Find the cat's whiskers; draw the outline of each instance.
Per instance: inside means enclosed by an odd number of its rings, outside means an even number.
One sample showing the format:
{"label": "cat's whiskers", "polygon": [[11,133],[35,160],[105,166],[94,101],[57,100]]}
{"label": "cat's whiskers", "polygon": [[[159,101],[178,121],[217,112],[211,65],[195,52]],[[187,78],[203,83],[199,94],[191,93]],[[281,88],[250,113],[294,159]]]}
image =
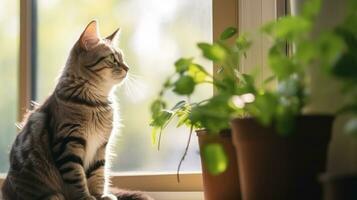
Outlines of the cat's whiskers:
{"label": "cat's whiskers", "polygon": [[137,103],[145,99],[147,96],[148,87],[147,86],[140,76],[132,74],[133,73],[128,73],[126,78],[123,84],[124,88],[125,94],[130,100]]}

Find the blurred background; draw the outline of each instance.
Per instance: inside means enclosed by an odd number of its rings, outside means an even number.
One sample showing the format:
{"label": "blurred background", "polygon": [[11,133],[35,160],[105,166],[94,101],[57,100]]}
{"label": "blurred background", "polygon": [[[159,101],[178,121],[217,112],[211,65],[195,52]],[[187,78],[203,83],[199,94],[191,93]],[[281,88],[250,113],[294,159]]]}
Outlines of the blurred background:
{"label": "blurred background", "polygon": [[[164,132],[160,152],[151,142],[151,137],[149,104],[156,96],[164,79],[174,71],[173,64],[179,57],[197,57],[196,61],[202,64],[211,72],[212,64],[203,61],[195,44],[200,41],[212,42],[212,2],[205,0],[78,0],[37,0],[37,7],[37,70],[36,75],[37,95],[35,100],[41,104],[53,90],[58,76],[65,62],[70,50],[87,24],[93,19],[97,19],[102,37],[109,35],[117,28],[121,28],[120,42],[119,46],[123,51],[133,77],[116,91],[119,103],[123,127],[115,148],[117,154],[113,164],[113,171],[122,172],[174,172],[184,151],[189,134],[188,128],[182,128],[170,127]],[[0,0],[0,98],[0,174],[8,170],[8,157],[12,142],[17,133],[16,126],[18,109],[18,99],[17,95],[18,85],[19,15],[19,1],[9,0]],[[182,167],[182,171],[200,171],[197,138],[193,137],[189,152]],[[203,99],[211,96],[213,92],[211,86],[202,86],[195,99]],[[168,100],[172,102],[178,100],[171,94],[167,94]]]}

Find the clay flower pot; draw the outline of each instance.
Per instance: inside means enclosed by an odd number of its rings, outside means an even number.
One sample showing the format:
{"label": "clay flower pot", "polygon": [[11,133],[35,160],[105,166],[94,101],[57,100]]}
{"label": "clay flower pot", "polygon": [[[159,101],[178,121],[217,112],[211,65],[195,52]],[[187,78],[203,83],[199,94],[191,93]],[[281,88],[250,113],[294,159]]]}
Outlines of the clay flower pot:
{"label": "clay flower pot", "polygon": [[233,131],[233,141],[237,151],[242,196],[244,200],[320,200],[322,197],[322,189],[318,180],[318,175],[325,171],[327,149],[330,140],[333,117],[320,115],[297,116],[295,130],[291,135],[283,137],[278,134],[273,126],[269,127],[264,127],[253,118],[235,119],[230,123]]}
{"label": "clay flower pot", "polygon": [[323,175],[320,179],[323,185],[324,195],[324,200],[357,200],[357,174],[334,175],[330,175],[326,174],[328,175]]}
{"label": "clay flower pot", "polygon": [[229,161],[229,165],[226,171],[221,174],[215,175],[210,174],[205,166],[204,161],[202,154],[201,153],[202,172],[204,192],[204,200],[241,200],[241,195],[239,181],[238,169],[236,156],[236,152],[233,145],[231,135],[231,130],[226,130],[217,135],[208,134],[205,130],[198,130],[197,133],[200,148],[201,152],[204,145],[211,143],[218,143],[222,145],[227,155]]}

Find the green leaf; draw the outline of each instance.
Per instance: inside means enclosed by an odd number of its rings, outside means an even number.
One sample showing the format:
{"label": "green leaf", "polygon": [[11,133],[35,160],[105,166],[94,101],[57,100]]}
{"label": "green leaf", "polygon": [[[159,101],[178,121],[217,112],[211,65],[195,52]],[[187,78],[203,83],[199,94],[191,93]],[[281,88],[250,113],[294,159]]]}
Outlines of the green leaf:
{"label": "green leaf", "polygon": [[347,53],[341,56],[341,57],[336,63],[333,67],[333,74],[338,77],[340,78],[344,78],[357,79],[357,59],[356,54],[353,54]]}
{"label": "green leaf", "polygon": [[236,45],[240,51],[246,51],[251,46],[252,42],[247,39],[247,34],[243,34],[236,38],[236,42],[235,40]]}
{"label": "green leaf", "polygon": [[309,41],[303,41],[295,44],[296,48],[295,54],[297,59],[301,61],[304,65],[308,65],[309,64],[317,58],[318,54],[318,45],[315,43],[317,42]]}
{"label": "green leaf", "polygon": [[285,137],[288,136],[290,136],[292,134],[295,127],[295,116],[290,107],[288,106],[280,105],[279,104],[277,108],[276,121],[276,129],[278,134]]}
{"label": "green leaf", "polygon": [[164,88],[166,89],[171,87],[172,86],[171,79],[169,78],[167,78],[163,85]]}
{"label": "green leaf", "polygon": [[188,70],[190,65],[192,64],[193,58],[181,58],[175,62],[175,64],[176,72],[181,73],[181,74]]}
{"label": "green leaf", "polygon": [[211,44],[213,45],[206,43],[198,43],[198,47],[202,50],[203,56],[213,61],[221,61],[225,59],[227,55],[226,55],[227,53],[225,49],[221,46],[217,44]]}
{"label": "green leaf", "polygon": [[202,66],[196,64],[192,64],[191,66],[190,64],[188,71],[188,75],[191,76],[196,83],[201,83],[205,81],[207,77],[207,73],[203,68]]}
{"label": "green leaf", "polygon": [[292,40],[298,37],[301,37],[305,35],[310,31],[312,27],[312,22],[302,17],[296,16],[287,16],[279,19],[278,21],[269,23],[264,26],[263,25],[262,31],[266,33],[267,33],[275,38],[283,40]]}
{"label": "green leaf", "polygon": [[178,94],[181,95],[189,95],[193,93],[195,87],[195,83],[194,79],[190,76],[184,75],[185,76],[181,76],[174,84],[174,88],[173,91]]}
{"label": "green leaf", "polygon": [[191,108],[191,112],[189,118],[193,124],[199,124],[209,131],[213,133],[217,133],[221,130],[229,128],[229,122],[231,115],[234,111],[229,105],[228,103],[230,99],[230,95],[217,94],[203,104],[197,105]]}
{"label": "green leaf", "polygon": [[226,154],[221,144],[215,143],[211,143],[203,147],[203,152],[204,162],[209,172],[213,175],[218,175],[226,171],[229,162]]}
{"label": "green leaf", "polygon": [[236,34],[237,33],[237,29],[234,27],[229,27],[227,28],[221,33],[220,38],[222,40],[226,40],[230,38]]}
{"label": "green leaf", "polygon": [[309,1],[304,1],[302,12],[301,14],[303,17],[310,18],[310,19],[313,18],[317,16],[320,10],[321,4],[321,0],[307,0]]}
{"label": "green leaf", "polygon": [[[318,42],[318,44],[320,55],[319,54],[321,64],[325,69],[329,70],[333,69],[334,70],[340,70],[337,68],[341,65],[335,65],[336,63],[341,57],[346,48],[345,42],[343,41],[341,37],[336,34],[329,32],[331,33],[325,33],[320,36]],[[355,68],[355,66],[348,65],[348,66],[341,66],[343,71],[345,70],[345,67],[349,68],[350,67]],[[348,56],[345,54],[343,59],[348,59]],[[353,58],[356,55],[352,55]],[[343,61],[345,60],[341,60],[339,61]],[[346,64],[348,63],[344,63],[342,64]],[[354,58],[351,59],[354,60]],[[350,69],[353,70],[355,69]]]}
{"label": "green leaf", "polygon": [[155,116],[150,124],[150,126],[154,127],[158,127],[162,128],[166,124],[168,123],[173,115],[173,113],[166,110],[161,111],[157,116]]}
{"label": "green leaf", "polygon": [[273,46],[269,51],[268,58],[268,62],[270,67],[278,79],[283,79],[289,76],[293,73],[296,72],[297,69],[292,60],[284,53],[281,50],[278,46]]}
{"label": "green leaf", "polygon": [[177,127],[179,127],[185,124],[186,126],[190,127],[192,125],[190,120],[189,119],[189,114],[190,114],[189,110],[180,110],[182,111],[178,111],[177,114],[178,120]]}
{"label": "green leaf", "polygon": [[152,130],[151,135],[151,139],[152,145],[155,145],[157,142],[157,134],[159,130],[159,128],[155,127],[153,127]]}
{"label": "green leaf", "polygon": [[166,103],[160,99],[156,99],[158,100],[153,101],[150,108],[151,112],[153,117],[157,116],[161,111],[161,110],[166,108]]}

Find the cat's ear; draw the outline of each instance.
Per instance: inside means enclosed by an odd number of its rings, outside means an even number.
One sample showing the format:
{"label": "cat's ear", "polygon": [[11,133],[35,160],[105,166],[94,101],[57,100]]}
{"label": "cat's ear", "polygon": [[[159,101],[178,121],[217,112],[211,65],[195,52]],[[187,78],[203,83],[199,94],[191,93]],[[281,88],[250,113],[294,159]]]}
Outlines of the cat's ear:
{"label": "cat's ear", "polygon": [[110,41],[110,42],[113,46],[117,47],[119,42],[120,28],[117,29],[110,35],[105,38]]}
{"label": "cat's ear", "polygon": [[81,35],[79,40],[80,44],[81,47],[86,50],[89,50],[95,46],[99,43],[101,39],[99,34],[98,23],[96,20],[92,20],[87,26]]}

